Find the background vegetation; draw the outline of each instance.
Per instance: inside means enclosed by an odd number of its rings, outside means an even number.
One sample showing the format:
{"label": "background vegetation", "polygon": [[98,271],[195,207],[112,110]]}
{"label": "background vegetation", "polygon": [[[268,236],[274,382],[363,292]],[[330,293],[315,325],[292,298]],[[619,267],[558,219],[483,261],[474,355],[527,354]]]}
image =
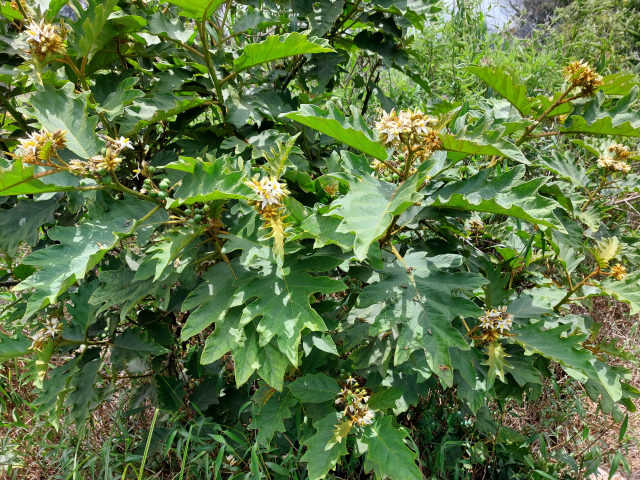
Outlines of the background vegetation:
{"label": "background vegetation", "polygon": [[[243,8],[220,7],[207,24],[187,2],[91,2],[87,5],[40,1],[2,3],[0,75],[4,180],[19,155],[20,141],[69,107],[71,98],[83,103],[70,125],[84,132],[87,117],[102,137],[88,136],[75,143],[105,159],[104,139],[125,134],[132,140],[117,171],[106,162],[83,177],[57,177],[40,190],[2,191],[3,306],[0,321],[0,472],[8,478],[86,479],[153,478],[382,478],[414,478],[416,465],[424,478],[583,478],[597,469],[629,471],[638,463],[637,374],[637,280],[622,294],[580,290],[559,316],[552,308],[562,297],[527,296],[528,291],[572,288],[602,260],[601,245],[614,238],[627,248],[613,253],[633,274],[638,261],[637,167],[608,190],[588,198],[578,183],[588,177],[601,181],[595,163],[615,139],[637,151],[636,136],[552,135],[566,120],[557,111],[522,148],[533,165],[521,166],[500,152],[449,151],[446,175],[437,168],[412,173],[428,191],[428,172],[438,189],[494,169],[491,180],[522,170],[523,182],[546,177],[542,198],[558,202],[579,228],[560,238],[538,220],[462,208],[457,214],[428,212],[406,231],[382,231],[382,252],[355,256],[358,243],[299,226],[347,196],[354,176],[372,176],[369,164],[321,129],[280,116],[310,103],[328,110],[325,102],[373,127],[385,111],[417,109],[438,117],[449,112],[467,128],[487,114],[495,123],[507,105],[501,93],[468,66],[490,67],[496,76],[525,86],[529,100],[565,90],[564,66],[583,58],[602,76],[620,74],[615,102],[631,91],[639,67],[640,3],[590,0],[548,5],[524,3],[511,23],[494,30],[479,3],[380,2],[243,2]],[[480,398],[472,402],[460,364],[428,365],[412,357],[413,370],[383,369],[399,333],[390,326],[375,335],[358,330],[359,321],[374,329],[362,293],[377,282],[375,270],[412,270],[384,248],[389,238],[405,260],[415,251],[463,256],[464,264],[442,267],[447,274],[471,273],[490,280],[489,287],[473,283],[459,294],[485,308],[529,299],[521,319],[544,314],[549,328],[572,327],[557,338],[580,337],[613,377],[611,391],[593,383],[579,367],[549,355],[524,356],[522,347],[500,338],[510,357],[501,367],[480,356],[470,364]],[[299,246],[325,256],[329,266],[312,268],[311,278],[331,282],[311,293],[314,309],[326,324],[330,339],[305,325],[298,368],[285,366],[280,376],[266,372],[264,358],[254,362],[242,382],[238,378],[238,344],[206,363],[206,338],[219,328],[201,314],[218,308],[202,299],[224,272],[225,265],[261,261],[281,267]],[[345,390],[352,375],[378,403],[376,422],[396,443],[397,464],[376,462],[366,423],[330,442],[338,421],[322,426],[333,406],[313,401],[300,379],[332,377]],[[225,176],[281,175],[291,193],[284,202],[291,224],[281,253],[277,242],[256,233],[263,222],[249,200],[258,200],[242,181],[226,185],[198,189],[195,164],[178,158],[225,159]],[[53,280],[36,275],[80,253],[37,257],[66,241],[54,228],[79,228],[118,209],[133,214],[137,241],[124,224],[79,243],[112,241],[112,231],[122,234],[85,273],[64,279],[60,291],[47,290]],[[275,35],[307,30],[326,40],[313,55],[283,55],[252,65],[241,50]],[[27,40],[27,16],[68,25],[67,52],[37,58]],[[46,341],[38,350],[31,347],[34,334],[50,318],[61,319],[60,342]],[[129,297],[122,294],[146,260],[152,285]],[[147,217],[138,204],[165,202],[178,199],[165,216]],[[315,456],[337,451],[332,470],[311,466],[309,451]],[[389,184],[410,183],[388,169],[374,177]],[[19,223],[37,207],[44,209],[32,226]],[[635,122],[636,97],[631,96],[625,118]],[[453,122],[442,131],[464,136]],[[184,185],[190,173],[196,180],[181,197]],[[618,387],[619,403],[606,396]],[[521,378],[507,372],[514,367],[525,372]],[[477,145],[499,145],[495,137]],[[474,343],[484,353],[486,338]],[[450,327],[465,332],[459,320]],[[207,240],[202,228],[216,233]],[[348,213],[358,218],[361,206]],[[470,221],[483,221],[475,231]]]}

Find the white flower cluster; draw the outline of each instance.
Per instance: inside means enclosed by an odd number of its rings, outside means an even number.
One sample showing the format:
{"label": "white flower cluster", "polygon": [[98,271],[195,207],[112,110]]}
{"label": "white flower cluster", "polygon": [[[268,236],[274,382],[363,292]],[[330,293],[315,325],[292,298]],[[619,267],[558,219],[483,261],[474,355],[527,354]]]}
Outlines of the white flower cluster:
{"label": "white flower cluster", "polygon": [[357,388],[353,390],[350,388],[358,386],[357,382],[352,376],[344,380],[348,387],[342,389],[335,403],[338,405],[342,404],[346,405],[345,413],[348,414],[352,421],[361,426],[370,425],[373,421],[375,414],[368,406],[367,403],[370,397],[366,394],[366,390]]}
{"label": "white flower cluster", "polygon": [[[57,130],[51,133],[44,127],[38,132],[29,133],[25,139],[18,139],[21,145],[16,155],[22,157],[24,163],[39,163],[39,160],[46,161],[51,154],[56,154],[58,150],[63,149],[66,144],[65,134],[67,130]],[[40,158],[42,152],[46,152],[46,158]]]}
{"label": "white flower cluster", "polygon": [[412,134],[418,136],[430,134],[437,122],[436,118],[424,114],[417,109],[414,111],[401,111],[398,115],[394,110],[389,113],[384,115],[375,125],[384,144],[390,146],[398,146],[403,143],[406,143]]}
{"label": "white flower cluster", "polygon": [[287,196],[288,192],[282,183],[280,183],[276,177],[265,177],[258,181],[257,180],[257,176],[250,181],[246,181],[245,184],[252,188],[260,197],[260,209],[263,210],[269,206],[281,206],[281,202],[283,197]]}
{"label": "white flower cluster", "polygon": [[483,330],[498,330],[502,333],[511,329],[513,322],[514,316],[506,312],[507,306],[503,306],[496,309],[485,310],[485,315],[479,317],[480,325]]}
{"label": "white flower cluster", "polygon": [[58,319],[54,317],[50,317],[45,322],[45,328],[41,329],[33,334],[32,339],[32,344],[31,348],[35,350],[39,350],[44,342],[49,338],[55,338],[60,331],[62,330],[61,325]]}
{"label": "white flower cluster", "polygon": [[609,156],[600,156],[597,162],[598,167],[603,168],[609,170],[627,173],[631,170],[631,166],[624,161],[618,160]]}
{"label": "white flower cluster", "polygon": [[57,27],[50,24],[46,24],[43,19],[39,24],[33,21],[28,25],[26,30],[27,38],[27,43],[34,44],[52,43],[57,35]]}
{"label": "white flower cluster", "polygon": [[469,228],[472,233],[478,233],[485,229],[484,228],[484,223],[479,219],[473,219],[469,221]]}
{"label": "white flower cluster", "polygon": [[65,32],[61,31],[57,26],[45,23],[43,19],[40,23],[32,22],[28,25],[26,30],[27,38],[26,40],[35,55],[42,60],[43,60],[48,53],[61,54],[65,52],[64,40]]}

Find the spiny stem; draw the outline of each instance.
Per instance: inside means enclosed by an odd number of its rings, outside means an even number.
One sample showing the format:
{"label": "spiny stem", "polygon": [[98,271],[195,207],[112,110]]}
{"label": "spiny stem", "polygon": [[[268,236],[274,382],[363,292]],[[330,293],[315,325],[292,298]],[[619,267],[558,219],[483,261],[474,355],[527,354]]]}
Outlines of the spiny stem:
{"label": "spiny stem", "polygon": [[543,120],[559,105],[561,104],[563,100],[576,86],[572,83],[561,95],[556,101],[551,104],[549,108],[542,113],[535,121],[534,123],[525,129],[525,131],[518,141],[514,144],[519,147],[526,139],[530,134],[540,123]]}
{"label": "spiny stem", "polygon": [[554,310],[558,311],[561,306],[568,301],[573,294],[574,293],[585,284],[586,284],[589,279],[594,276],[600,273],[600,266],[597,266],[591,273],[586,276],[583,280],[568,291],[564,298],[557,303],[553,308]]}

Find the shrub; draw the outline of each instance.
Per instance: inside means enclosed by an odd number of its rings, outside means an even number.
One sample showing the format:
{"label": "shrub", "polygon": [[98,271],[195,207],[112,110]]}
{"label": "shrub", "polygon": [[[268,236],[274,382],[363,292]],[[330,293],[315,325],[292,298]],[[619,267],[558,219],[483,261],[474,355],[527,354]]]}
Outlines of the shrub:
{"label": "shrub", "polygon": [[[86,7],[73,3],[71,18],[60,16],[61,2],[3,5],[4,154],[0,179],[2,202],[0,245],[7,261],[6,284],[15,286],[1,317],[0,360],[25,359],[36,396],[33,415],[86,436],[93,410],[115,398],[126,417],[157,408],[152,432],[143,439],[133,463],[178,442],[186,455],[192,440],[201,453],[191,460],[202,478],[324,478],[333,471],[403,480],[424,477],[559,478],[592,474],[605,456],[587,434],[581,452],[547,451],[544,436],[527,437],[504,425],[507,402],[536,398],[553,365],[580,383],[605,414],[622,423],[639,392],[628,383],[630,373],[610,360],[635,360],[615,339],[596,341],[600,325],[568,309],[602,295],[628,304],[633,315],[639,311],[637,235],[617,205],[636,199],[635,155],[624,139],[640,136],[640,115],[630,107],[638,97],[636,77],[620,74],[602,76],[579,60],[565,67],[563,88],[551,96],[532,97],[503,69],[480,65],[466,68],[494,91],[493,98],[470,103],[429,102],[427,109],[392,110],[393,100],[379,87],[380,75],[390,67],[423,84],[407,45],[409,29],[420,29],[436,7],[428,2],[239,2],[173,0],[168,4],[88,0]],[[337,85],[363,102],[360,110],[331,94]],[[553,138],[570,137],[583,150],[579,160]],[[369,120],[366,113],[377,104],[386,111]],[[619,451],[612,460],[616,469],[623,460]]]}

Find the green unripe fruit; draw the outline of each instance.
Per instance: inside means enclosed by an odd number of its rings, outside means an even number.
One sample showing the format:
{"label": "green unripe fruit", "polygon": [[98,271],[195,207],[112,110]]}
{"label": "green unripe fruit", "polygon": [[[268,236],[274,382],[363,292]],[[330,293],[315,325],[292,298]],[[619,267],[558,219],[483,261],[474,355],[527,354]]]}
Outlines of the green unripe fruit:
{"label": "green unripe fruit", "polygon": [[166,199],[168,195],[166,191],[162,191],[158,193],[158,197],[161,201],[162,200]]}
{"label": "green unripe fruit", "polygon": [[391,177],[394,181],[397,181],[399,178],[398,174],[394,173],[393,173]]}
{"label": "green unripe fruit", "polygon": [[187,223],[192,224],[190,225],[195,225],[196,223],[196,221],[192,218],[190,219],[189,219]]}
{"label": "green unripe fruit", "polygon": [[169,188],[169,184],[164,182],[159,184],[159,188],[164,191],[168,190]]}
{"label": "green unripe fruit", "polygon": [[103,330],[106,332],[108,332],[109,328],[110,327],[105,327]]}
{"label": "green unripe fruit", "polygon": [[150,173],[154,173],[156,169],[154,166],[149,166],[148,168],[147,166],[147,171]]}
{"label": "green unripe fruit", "polygon": [[197,213],[194,217],[195,222],[201,222],[203,218],[202,215],[198,214]]}
{"label": "green unripe fruit", "polygon": [[112,178],[109,176],[104,176],[102,180],[104,184],[110,184],[112,182]]}
{"label": "green unripe fruit", "polygon": [[102,176],[106,175],[107,171],[104,167],[99,169],[98,168],[97,173],[98,175]]}
{"label": "green unripe fruit", "polygon": [[145,178],[143,183],[146,185],[151,185],[152,183],[151,179],[149,178]]}
{"label": "green unripe fruit", "polygon": [[207,212],[211,209],[210,208],[209,205],[205,204],[203,208],[204,211]]}
{"label": "green unripe fruit", "polygon": [[152,192],[149,192],[149,196],[153,198],[157,198],[158,197],[158,193],[154,191],[150,191]]}
{"label": "green unripe fruit", "polygon": [[193,213],[191,209],[186,209],[185,212],[186,215],[191,215]]}

